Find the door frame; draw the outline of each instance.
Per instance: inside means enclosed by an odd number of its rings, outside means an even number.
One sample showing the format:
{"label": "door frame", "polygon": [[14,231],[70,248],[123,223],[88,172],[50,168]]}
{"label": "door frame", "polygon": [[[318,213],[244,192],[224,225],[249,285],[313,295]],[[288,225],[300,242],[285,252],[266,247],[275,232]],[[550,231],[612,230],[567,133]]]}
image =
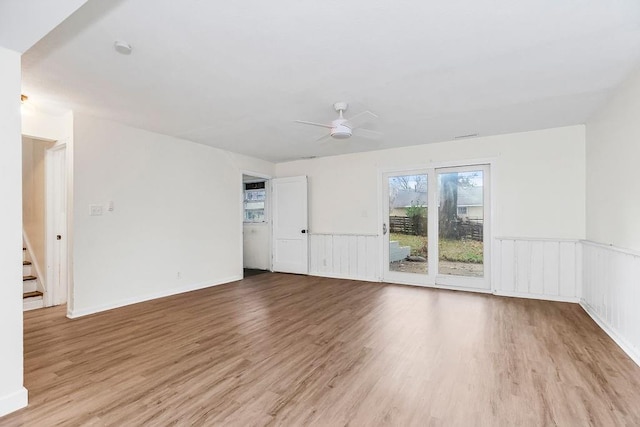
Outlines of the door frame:
{"label": "door frame", "polygon": [[[495,243],[493,237],[497,215],[496,208],[496,193],[495,188],[498,157],[488,157],[463,160],[447,161],[430,161],[420,165],[401,167],[378,168],[378,199],[379,249],[380,269],[379,274],[382,282],[445,289],[469,291],[483,293],[495,293],[495,285],[492,280],[494,267],[492,263]],[[486,224],[484,240],[484,255],[489,257],[485,270],[486,280],[489,285],[485,290],[474,287],[451,285],[446,279],[444,282],[437,277],[437,258],[429,257],[429,275],[424,275],[429,279],[420,281],[416,281],[413,274],[407,273],[407,278],[391,279],[385,276],[388,248],[385,244],[385,237],[382,231],[383,224],[388,224],[388,203],[386,189],[388,184],[384,181],[389,174],[419,174],[429,170],[463,167],[488,166],[489,178],[489,183],[487,187],[489,192],[489,219]],[[428,181],[428,199],[430,205],[437,206],[437,173],[435,178]],[[428,224],[428,236],[437,235],[437,225]],[[455,276],[456,279],[463,276]]]}
{"label": "door frame", "polygon": [[[266,199],[266,208],[267,212],[266,221],[267,232],[269,237],[269,265],[268,267],[269,271],[273,271],[273,264],[272,253],[273,239],[272,241],[273,227],[271,201],[272,193],[271,182],[273,178],[272,176],[248,170],[240,170],[240,189],[241,189],[239,198],[240,212],[240,258],[243,270],[244,268],[244,182],[243,177],[246,175],[266,180],[265,186],[267,190]],[[243,272],[241,271],[239,276],[243,277]]]}
{"label": "door frame", "polygon": [[[45,295],[45,306],[51,306],[69,303],[72,293],[70,276],[72,263],[71,252],[71,246],[69,236],[70,207],[69,180],[69,155],[66,141],[58,141],[53,146],[46,150],[45,159],[45,247],[46,281],[47,287]],[[63,150],[64,165],[63,169],[65,182],[62,188],[65,195],[65,217],[62,223],[62,230],[56,230],[54,208],[57,195],[55,188],[61,186],[54,172],[56,159],[54,155]],[[53,263],[56,254],[55,237],[56,231],[61,231],[65,244],[66,250],[59,253],[60,260],[59,267],[64,270],[65,285],[53,279],[55,270]]]}

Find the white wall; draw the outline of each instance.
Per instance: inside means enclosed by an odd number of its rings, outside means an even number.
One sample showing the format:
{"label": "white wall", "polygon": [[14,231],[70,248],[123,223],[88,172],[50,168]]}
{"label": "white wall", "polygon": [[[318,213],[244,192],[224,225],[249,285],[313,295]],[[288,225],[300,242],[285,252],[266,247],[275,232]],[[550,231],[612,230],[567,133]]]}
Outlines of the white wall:
{"label": "white wall", "polygon": [[19,53],[0,47],[0,140],[2,144],[0,159],[0,198],[3,204],[0,213],[0,278],[0,416],[27,405],[27,391],[23,387],[22,296],[22,291],[21,182],[21,178],[20,92],[21,80],[20,57]]}
{"label": "white wall", "polygon": [[636,362],[640,364],[640,290],[639,275],[640,265],[640,188],[637,169],[640,156],[640,72],[635,72],[619,87],[609,103],[598,112],[586,125],[586,237],[588,241],[584,243],[583,274],[584,278],[582,304],[588,312]]}
{"label": "white wall", "polygon": [[310,228],[312,233],[345,234],[378,234],[380,229],[378,217],[379,173],[383,169],[425,166],[440,162],[495,158],[495,163],[491,174],[494,185],[494,236],[583,239],[585,227],[585,194],[584,190],[585,166],[584,126],[574,126],[537,131],[448,142],[403,148],[283,163],[276,166],[277,177],[304,175],[309,176],[309,196]]}
{"label": "white wall", "polygon": [[[22,132],[23,136],[52,141],[65,141],[71,138],[73,130],[73,113],[69,110],[63,110],[55,106],[39,103],[33,111],[26,111],[22,116]],[[54,114],[42,110],[59,110]]]}
{"label": "white wall", "polygon": [[617,91],[610,103],[588,122],[586,128],[586,161],[587,167],[586,189],[586,213],[587,223],[586,230],[587,240],[640,251],[640,203],[638,197],[640,190],[638,170],[638,162],[640,158],[640,72],[632,76]]}
{"label": "white wall", "polygon": [[263,223],[247,223],[243,225],[243,264],[244,268],[267,270],[271,269],[271,226],[269,222]]}
{"label": "white wall", "polygon": [[[72,317],[161,296],[236,280],[242,278],[242,228],[241,195],[242,169],[273,174],[273,164],[183,140],[77,114],[74,118],[74,284]],[[90,205],[103,205],[103,216],[90,216]],[[114,202],[114,212],[106,211],[109,200]]]}

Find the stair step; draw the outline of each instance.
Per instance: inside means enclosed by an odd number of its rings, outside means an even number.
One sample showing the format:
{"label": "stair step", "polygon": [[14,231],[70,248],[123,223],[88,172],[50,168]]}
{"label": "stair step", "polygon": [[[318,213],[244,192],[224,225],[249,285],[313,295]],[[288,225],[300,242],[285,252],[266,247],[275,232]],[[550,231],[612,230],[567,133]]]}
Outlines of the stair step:
{"label": "stair step", "polygon": [[39,291],[33,291],[29,292],[23,293],[23,299],[34,297],[38,297],[43,296],[43,293]]}
{"label": "stair step", "polygon": [[34,280],[38,279],[36,278],[38,277],[31,275],[27,275],[29,276],[23,276],[23,281]]}
{"label": "stair step", "polygon": [[31,265],[33,264],[29,261],[23,261],[23,266]]}

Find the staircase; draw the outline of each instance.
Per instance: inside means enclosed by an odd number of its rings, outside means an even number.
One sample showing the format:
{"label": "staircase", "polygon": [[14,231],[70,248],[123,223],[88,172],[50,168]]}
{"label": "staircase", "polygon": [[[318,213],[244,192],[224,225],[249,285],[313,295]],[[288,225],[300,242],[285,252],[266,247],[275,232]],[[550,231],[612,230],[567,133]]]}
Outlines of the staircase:
{"label": "staircase", "polygon": [[43,292],[41,291],[38,279],[32,272],[32,264],[28,250],[23,246],[23,310],[26,311],[44,307]]}

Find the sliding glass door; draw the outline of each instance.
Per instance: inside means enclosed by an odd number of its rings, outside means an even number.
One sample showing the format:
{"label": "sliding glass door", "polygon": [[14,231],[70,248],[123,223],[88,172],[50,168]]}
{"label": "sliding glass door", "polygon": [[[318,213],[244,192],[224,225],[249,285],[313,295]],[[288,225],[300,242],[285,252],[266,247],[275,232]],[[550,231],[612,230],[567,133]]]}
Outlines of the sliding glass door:
{"label": "sliding glass door", "polygon": [[489,165],[477,165],[461,167],[417,170],[383,174],[384,204],[383,242],[384,246],[384,281],[421,285],[439,285],[449,287],[489,290],[489,245],[484,242],[489,233],[490,198],[489,187]]}
{"label": "sliding glass door", "polygon": [[426,171],[411,173],[389,174],[385,175],[386,201],[386,222],[382,229],[385,233],[386,276],[390,276],[402,281],[414,281],[418,284],[428,284],[430,279],[428,240],[429,233],[428,220],[429,206],[428,197],[429,175]]}

